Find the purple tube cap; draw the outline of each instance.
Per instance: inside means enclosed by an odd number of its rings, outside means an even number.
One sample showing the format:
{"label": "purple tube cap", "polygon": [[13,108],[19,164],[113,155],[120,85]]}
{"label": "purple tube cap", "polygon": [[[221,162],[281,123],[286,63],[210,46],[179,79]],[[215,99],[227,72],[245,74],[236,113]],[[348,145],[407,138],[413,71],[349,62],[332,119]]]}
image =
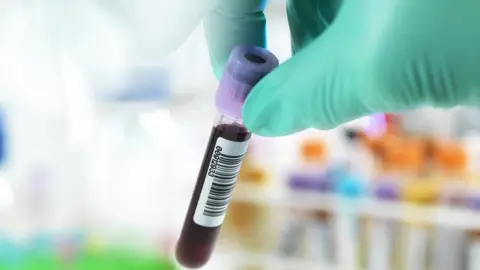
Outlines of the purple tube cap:
{"label": "purple tube cap", "polygon": [[470,209],[474,211],[480,211],[480,193],[475,193],[470,195],[468,201]]}
{"label": "purple tube cap", "polygon": [[384,181],[386,182],[381,182],[377,184],[374,191],[376,199],[377,198],[383,200],[394,200],[398,199],[399,195],[399,187],[397,183],[390,181]]}
{"label": "purple tube cap", "polygon": [[275,55],[263,48],[250,45],[242,45],[234,48],[231,53],[227,64],[222,76],[216,96],[216,105],[220,112],[229,117],[238,120],[242,119],[242,111],[243,105],[248,95],[254,86],[266,75],[278,66],[279,62]]}
{"label": "purple tube cap", "polygon": [[290,175],[288,183],[289,187],[294,190],[305,190],[318,192],[323,193],[330,192],[333,188],[333,184],[330,178],[326,175],[310,175],[298,173]]}

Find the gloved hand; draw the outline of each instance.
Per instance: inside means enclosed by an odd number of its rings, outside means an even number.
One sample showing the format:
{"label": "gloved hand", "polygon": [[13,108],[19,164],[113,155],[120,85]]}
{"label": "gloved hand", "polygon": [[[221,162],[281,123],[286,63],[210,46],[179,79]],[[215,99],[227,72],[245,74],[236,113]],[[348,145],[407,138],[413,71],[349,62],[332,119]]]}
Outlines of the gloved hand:
{"label": "gloved hand", "polygon": [[[395,112],[424,105],[447,107],[458,105],[478,105],[480,97],[480,2],[473,0],[459,2],[448,0],[343,0],[288,0],[287,12],[292,38],[293,57],[261,81],[250,94],[244,107],[244,120],[248,128],[259,135],[268,136],[286,135],[308,128],[329,129],[353,119],[376,112]],[[205,28],[213,65],[217,75],[221,70],[233,45],[247,43],[265,46],[265,19],[262,12],[265,1],[258,0],[224,1],[205,19]]]}
{"label": "gloved hand", "polygon": [[[437,0],[288,0],[287,13],[290,26],[294,56],[264,79],[253,89],[244,107],[244,120],[248,128],[259,135],[270,136],[286,135],[308,128],[329,129],[353,119],[376,112],[394,112],[424,105],[447,107],[458,105],[477,105],[480,99],[480,2],[473,0],[461,1]],[[135,34],[135,40],[140,40],[134,48],[148,59],[164,55],[180,45],[194,28],[203,20],[205,32],[215,74],[220,75],[233,47],[240,44],[250,44],[266,46],[264,11],[267,0],[191,0],[159,1],[139,0],[134,5],[126,1],[117,1],[115,6],[108,8],[118,14],[123,14],[123,24]]]}

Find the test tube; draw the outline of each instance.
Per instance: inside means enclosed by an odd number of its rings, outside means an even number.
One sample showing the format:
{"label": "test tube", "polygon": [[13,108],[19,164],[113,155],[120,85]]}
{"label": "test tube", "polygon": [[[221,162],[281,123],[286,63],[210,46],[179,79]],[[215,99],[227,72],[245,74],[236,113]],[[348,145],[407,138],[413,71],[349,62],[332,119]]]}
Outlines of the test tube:
{"label": "test tube", "polygon": [[[426,221],[421,220],[417,220],[417,213],[407,208],[406,215],[406,219],[402,234],[405,236],[406,241],[406,245],[402,247],[402,254],[401,259],[405,264],[403,269],[410,270],[427,269],[429,266],[429,261],[431,245],[430,241],[431,229],[431,224]],[[415,204],[421,206],[432,206],[437,200],[437,194],[438,188],[432,180],[428,177],[423,178],[408,179],[402,191],[402,199],[409,203]]]}
{"label": "test tube", "polygon": [[[283,256],[293,257],[300,256],[303,244],[305,244],[304,250],[307,259],[321,259],[322,262],[333,262],[333,248],[331,218],[331,211],[318,209],[310,211],[298,211],[292,210],[289,215],[284,234],[280,243],[280,251]],[[296,173],[291,175],[288,181],[288,186],[291,192],[318,192],[319,194],[328,195],[332,190],[332,180],[324,170],[315,175],[308,171],[307,174]]]}
{"label": "test tube", "polygon": [[[439,203],[444,206],[456,208],[461,208],[465,206],[466,198],[466,190],[465,171],[467,159],[465,151],[460,146],[452,142],[441,142],[436,144],[434,151],[435,163],[439,169],[440,175],[438,176],[440,185]],[[440,270],[445,270],[456,269],[460,270],[465,269],[464,265],[467,242],[467,235],[463,229],[443,225],[439,224],[435,229],[433,241],[433,269]]]}
{"label": "test tube", "polygon": [[[279,252],[284,256],[293,257],[297,257],[305,253],[306,259],[316,259],[321,258],[322,261],[328,261],[333,257],[331,253],[332,249],[332,244],[330,240],[331,230],[330,226],[331,214],[325,209],[303,210],[290,209],[287,218],[286,224],[279,245]],[[326,155],[326,147],[324,141],[316,138],[311,138],[302,142],[300,146],[300,155],[301,165],[288,175],[287,185],[288,191],[286,200],[294,200],[295,195],[301,194],[301,192],[317,192],[325,195],[331,192],[332,186],[331,179],[325,167]]]}
{"label": "test tube", "polygon": [[[335,222],[336,228],[336,247],[342,251],[337,253],[337,258],[341,269],[358,269],[361,263],[358,243],[360,238],[361,226],[361,222],[362,218],[359,214],[359,209],[357,203],[364,195],[365,190],[364,181],[357,175],[352,172],[348,169],[335,180],[335,191],[340,197],[337,206],[338,210]],[[350,161],[346,164],[350,166],[352,162]]]}
{"label": "test tube", "polygon": [[278,66],[278,60],[271,52],[259,47],[247,45],[241,45],[233,49],[220,82],[215,101],[219,114],[214,124],[206,150],[180,237],[176,247],[176,257],[179,263],[188,268],[198,268],[207,263],[213,251],[214,245],[225,216],[228,205],[231,199],[233,190],[251,134],[242,121],[242,107],[247,96],[255,84],[271,71]]}
{"label": "test tube", "polygon": [[299,168],[297,168],[289,174],[288,185],[290,190],[301,191],[315,191],[324,193],[329,191],[331,187],[331,183],[329,180],[329,176],[326,169],[326,157],[327,153],[325,143],[323,140],[315,139],[308,139],[303,141],[300,147],[301,153],[300,159],[302,163]]}
{"label": "test tube", "polygon": [[[370,246],[368,256],[368,270],[388,270],[393,268],[393,251],[394,237],[396,229],[396,225],[394,221],[377,218],[375,218],[372,222],[369,235],[370,237]],[[386,202],[398,200],[399,194],[398,180],[388,179],[382,179],[380,182],[375,184],[374,191],[374,196],[379,200]]]}
{"label": "test tube", "polygon": [[[437,226],[433,239],[433,258],[432,262],[433,264],[432,268],[436,270],[448,270],[453,269],[460,270],[465,269],[465,258],[464,256],[467,252],[468,234],[463,230],[464,229],[441,225]],[[448,207],[453,207],[459,209],[464,206],[465,198],[458,192],[459,188],[456,190],[444,190],[441,195],[440,203]],[[448,188],[454,188],[454,186],[448,186]]]}
{"label": "test tube", "polygon": [[[315,260],[317,259],[328,264],[334,263],[334,258],[335,254],[333,249],[334,245],[333,240],[333,220],[331,211],[318,209],[309,213],[309,218],[307,221],[305,233],[306,239],[306,245],[305,250],[307,259]],[[327,175],[320,180],[316,188],[320,193],[327,194],[331,193],[332,189],[332,179]]]}

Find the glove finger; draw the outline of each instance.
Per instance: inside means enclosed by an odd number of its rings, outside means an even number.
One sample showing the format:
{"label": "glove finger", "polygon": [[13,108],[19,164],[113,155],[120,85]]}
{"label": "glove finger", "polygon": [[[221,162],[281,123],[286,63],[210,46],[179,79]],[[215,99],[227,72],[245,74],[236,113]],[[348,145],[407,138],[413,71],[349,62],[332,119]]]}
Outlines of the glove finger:
{"label": "glove finger", "polygon": [[264,136],[281,136],[291,134],[308,128],[329,129],[333,128],[337,125],[367,114],[371,112],[366,105],[362,103],[360,85],[366,85],[360,83],[365,73],[361,68],[357,68],[358,64],[354,57],[348,41],[332,27],[324,35],[313,42],[262,80],[253,90],[247,98],[243,113],[245,123],[252,132]]}
{"label": "glove finger", "polygon": [[342,0],[324,0],[320,1],[316,0],[288,0],[287,5],[287,14],[291,35],[292,50],[294,54],[299,51],[314,40],[326,30],[333,21],[337,13],[342,2]]}
{"label": "glove finger", "polygon": [[256,45],[262,47],[266,47],[266,19],[263,12],[266,6],[266,0],[238,0],[233,1],[223,1],[212,11],[207,15],[203,22],[205,34],[209,51],[212,67],[217,78],[220,78],[231,51],[236,45],[245,44]]}

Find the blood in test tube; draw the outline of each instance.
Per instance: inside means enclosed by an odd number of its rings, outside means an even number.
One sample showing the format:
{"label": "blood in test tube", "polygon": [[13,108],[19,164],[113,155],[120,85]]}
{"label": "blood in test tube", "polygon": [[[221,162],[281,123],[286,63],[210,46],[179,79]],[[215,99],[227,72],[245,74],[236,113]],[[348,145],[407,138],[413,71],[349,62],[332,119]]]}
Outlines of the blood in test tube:
{"label": "blood in test tube", "polygon": [[217,237],[226,214],[227,208],[232,196],[233,190],[248,144],[251,134],[242,121],[242,107],[248,94],[256,83],[271,71],[278,66],[278,60],[274,55],[265,49],[256,46],[242,45],[233,49],[218,88],[215,102],[219,113],[213,127],[194,190],[181,234],[176,247],[176,257],[179,263],[185,267],[192,268],[198,268],[206,264],[212,254]]}

